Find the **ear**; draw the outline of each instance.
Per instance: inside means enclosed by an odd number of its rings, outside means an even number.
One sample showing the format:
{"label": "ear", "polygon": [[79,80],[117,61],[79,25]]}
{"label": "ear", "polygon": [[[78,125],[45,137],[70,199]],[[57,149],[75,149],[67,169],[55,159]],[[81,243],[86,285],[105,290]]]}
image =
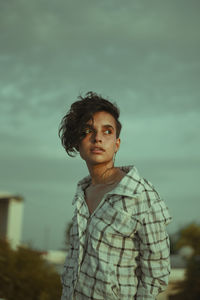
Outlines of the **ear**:
{"label": "ear", "polygon": [[119,137],[118,139],[117,137],[115,147],[115,152],[117,152],[120,146],[121,141]]}

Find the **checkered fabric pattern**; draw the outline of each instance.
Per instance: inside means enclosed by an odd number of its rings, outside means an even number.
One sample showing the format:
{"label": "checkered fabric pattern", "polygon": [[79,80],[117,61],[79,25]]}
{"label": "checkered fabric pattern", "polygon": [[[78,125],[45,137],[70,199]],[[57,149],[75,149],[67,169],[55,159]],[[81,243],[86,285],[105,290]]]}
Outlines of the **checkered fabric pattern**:
{"label": "checkered fabric pattern", "polygon": [[172,220],[167,207],[152,184],[147,180],[139,175],[138,170],[133,166],[127,166],[125,167],[120,167],[126,174],[115,188],[111,191],[105,194],[98,206],[92,214],[90,214],[84,197],[84,190],[91,182],[91,177],[87,176],[78,183],[76,192],[73,202],[75,209],[73,219],[73,225],[70,232],[70,248],[66,260],[61,278],[63,287],[62,297],[61,300],[84,300],[88,299],[99,300],[112,300],[116,299],[121,300],[128,300],[132,299],[141,300],[149,300],[156,299],[156,296],[165,289],[168,283],[168,277],[170,273],[169,248],[169,239],[166,229],[166,225]]}

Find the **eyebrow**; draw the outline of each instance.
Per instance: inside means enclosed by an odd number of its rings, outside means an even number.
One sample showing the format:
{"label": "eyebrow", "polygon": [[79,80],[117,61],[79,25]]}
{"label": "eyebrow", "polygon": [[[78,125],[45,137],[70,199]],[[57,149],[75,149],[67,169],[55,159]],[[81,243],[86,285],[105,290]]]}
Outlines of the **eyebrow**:
{"label": "eyebrow", "polygon": [[101,127],[108,128],[112,128],[114,131],[114,127],[113,126],[109,124],[106,124]]}

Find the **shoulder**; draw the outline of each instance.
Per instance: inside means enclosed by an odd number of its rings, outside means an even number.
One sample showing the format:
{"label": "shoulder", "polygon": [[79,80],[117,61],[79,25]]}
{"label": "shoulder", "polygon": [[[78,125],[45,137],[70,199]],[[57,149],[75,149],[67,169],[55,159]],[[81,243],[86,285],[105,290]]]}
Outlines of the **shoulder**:
{"label": "shoulder", "polygon": [[117,190],[121,195],[121,202],[123,202],[123,206],[125,206],[124,203],[126,204],[127,212],[131,213],[132,217],[138,219],[138,221],[143,222],[144,218],[148,218],[149,216],[154,217],[157,219],[163,219],[168,223],[171,218],[169,214],[168,208],[165,203],[163,199],[157,189],[151,181],[142,176],[138,170],[135,166],[128,166],[126,167],[121,167],[122,171],[126,172],[126,174],[122,180]]}
{"label": "shoulder", "polygon": [[130,195],[146,193],[148,197],[148,192],[152,197],[154,194],[155,198],[159,197],[159,193],[158,192],[152,183],[152,182],[143,177],[135,166],[132,165],[130,166],[121,167],[121,170],[126,173],[126,174],[121,182],[125,190],[130,193]]}

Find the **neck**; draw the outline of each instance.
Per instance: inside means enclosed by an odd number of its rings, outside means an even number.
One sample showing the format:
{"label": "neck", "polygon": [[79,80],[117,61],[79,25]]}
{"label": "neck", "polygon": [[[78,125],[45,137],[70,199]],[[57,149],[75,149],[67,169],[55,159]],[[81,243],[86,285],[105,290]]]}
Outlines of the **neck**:
{"label": "neck", "polygon": [[114,167],[113,162],[111,165],[111,163],[109,164],[105,164],[89,165],[87,164],[88,169],[91,177],[92,179],[92,185],[103,184],[110,183],[117,172],[118,169]]}

